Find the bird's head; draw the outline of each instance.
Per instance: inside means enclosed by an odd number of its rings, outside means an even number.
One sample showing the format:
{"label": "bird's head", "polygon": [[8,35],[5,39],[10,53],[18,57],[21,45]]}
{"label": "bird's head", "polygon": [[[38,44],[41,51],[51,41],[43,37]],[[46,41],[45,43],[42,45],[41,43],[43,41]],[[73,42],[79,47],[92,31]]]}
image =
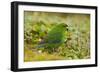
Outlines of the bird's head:
{"label": "bird's head", "polygon": [[64,23],[59,24],[68,31],[69,29],[68,30],[68,25]]}

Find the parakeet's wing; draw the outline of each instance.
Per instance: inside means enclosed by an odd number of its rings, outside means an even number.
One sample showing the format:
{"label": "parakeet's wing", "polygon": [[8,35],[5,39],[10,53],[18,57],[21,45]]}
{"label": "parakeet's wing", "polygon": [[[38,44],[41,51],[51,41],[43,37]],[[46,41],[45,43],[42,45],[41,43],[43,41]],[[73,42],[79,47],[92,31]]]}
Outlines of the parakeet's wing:
{"label": "parakeet's wing", "polygon": [[56,27],[53,27],[51,31],[49,31],[47,36],[46,37],[45,42],[50,43],[63,43],[65,39],[66,35],[66,34],[65,30],[66,32],[65,28],[62,27],[58,25],[54,26]]}
{"label": "parakeet's wing", "polygon": [[46,37],[44,38],[42,42],[40,42],[39,46],[41,47],[45,47],[52,48],[59,47],[66,39],[66,32],[64,31],[66,31],[65,27],[63,27],[60,25],[56,25],[52,28],[51,29],[48,33]]}

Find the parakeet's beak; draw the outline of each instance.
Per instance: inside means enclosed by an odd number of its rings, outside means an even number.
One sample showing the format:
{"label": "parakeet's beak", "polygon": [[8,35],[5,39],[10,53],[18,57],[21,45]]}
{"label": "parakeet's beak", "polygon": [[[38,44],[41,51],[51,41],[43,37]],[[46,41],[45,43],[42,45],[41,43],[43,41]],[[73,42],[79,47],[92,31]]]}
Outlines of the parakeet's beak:
{"label": "parakeet's beak", "polygon": [[68,32],[69,28],[68,30],[68,25],[64,23],[63,22],[63,26],[64,26]]}
{"label": "parakeet's beak", "polygon": [[68,27],[67,26],[66,30],[69,31]]}
{"label": "parakeet's beak", "polygon": [[65,26],[67,31],[69,30],[68,27],[67,23]]}

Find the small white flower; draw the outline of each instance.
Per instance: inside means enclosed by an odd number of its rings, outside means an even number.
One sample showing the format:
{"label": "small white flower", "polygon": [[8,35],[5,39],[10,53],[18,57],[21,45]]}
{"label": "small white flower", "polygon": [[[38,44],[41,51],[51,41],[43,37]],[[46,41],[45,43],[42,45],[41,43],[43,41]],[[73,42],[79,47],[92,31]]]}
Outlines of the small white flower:
{"label": "small white flower", "polygon": [[39,50],[38,53],[42,53],[42,50]]}

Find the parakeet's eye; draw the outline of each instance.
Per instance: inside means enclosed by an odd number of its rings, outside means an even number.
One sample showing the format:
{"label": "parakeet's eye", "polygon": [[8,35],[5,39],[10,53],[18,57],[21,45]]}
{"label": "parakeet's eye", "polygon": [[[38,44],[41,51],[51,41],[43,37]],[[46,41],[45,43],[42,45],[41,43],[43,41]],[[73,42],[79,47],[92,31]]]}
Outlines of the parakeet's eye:
{"label": "parakeet's eye", "polygon": [[65,23],[64,27],[66,27],[66,30],[69,31],[67,23],[66,25]]}
{"label": "parakeet's eye", "polygon": [[64,27],[68,27],[68,25],[66,24],[64,24]]}
{"label": "parakeet's eye", "polygon": [[67,27],[68,27],[67,23],[66,26]]}

